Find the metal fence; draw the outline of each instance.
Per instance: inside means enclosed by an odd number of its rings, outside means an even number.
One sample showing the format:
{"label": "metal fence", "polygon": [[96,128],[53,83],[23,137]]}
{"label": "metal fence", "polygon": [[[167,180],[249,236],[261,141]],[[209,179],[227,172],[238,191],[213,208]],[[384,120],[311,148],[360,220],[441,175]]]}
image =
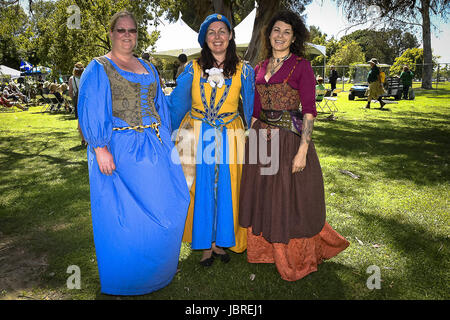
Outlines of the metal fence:
{"label": "metal fence", "polygon": [[[335,65],[335,68],[339,76],[336,86],[344,91],[348,90],[349,88],[348,84],[354,84],[357,68],[356,66],[342,65]],[[443,83],[450,82],[450,63],[439,63],[433,65],[433,74],[432,76],[433,88],[438,89]],[[424,64],[410,64],[409,68],[414,72],[415,76],[413,82],[413,87],[416,88],[421,87]],[[323,77],[325,84],[329,84],[330,66],[313,66],[313,68],[315,75]],[[401,68],[395,71],[390,68],[385,69],[386,76],[399,76],[401,72]]]}

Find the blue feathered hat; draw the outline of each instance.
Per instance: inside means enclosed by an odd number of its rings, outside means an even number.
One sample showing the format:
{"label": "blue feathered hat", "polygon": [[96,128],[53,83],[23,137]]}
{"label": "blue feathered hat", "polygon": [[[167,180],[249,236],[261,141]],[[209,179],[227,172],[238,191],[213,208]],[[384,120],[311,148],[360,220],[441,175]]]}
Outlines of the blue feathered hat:
{"label": "blue feathered hat", "polygon": [[225,16],[220,14],[215,13],[208,16],[201,25],[200,28],[198,38],[198,42],[202,48],[205,42],[206,33],[208,28],[211,23],[218,21],[224,22],[228,27],[231,32],[231,25],[229,21]]}

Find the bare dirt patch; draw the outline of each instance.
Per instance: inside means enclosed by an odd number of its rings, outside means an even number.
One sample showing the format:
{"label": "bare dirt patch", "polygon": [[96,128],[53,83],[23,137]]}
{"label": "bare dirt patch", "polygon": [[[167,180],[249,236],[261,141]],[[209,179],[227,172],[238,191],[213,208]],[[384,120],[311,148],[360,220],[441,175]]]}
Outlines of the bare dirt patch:
{"label": "bare dirt patch", "polygon": [[21,245],[19,239],[11,237],[5,237],[0,234],[0,300],[39,299],[43,298],[36,296],[30,291],[39,286],[41,276],[48,267],[46,255],[39,256],[31,252]]}

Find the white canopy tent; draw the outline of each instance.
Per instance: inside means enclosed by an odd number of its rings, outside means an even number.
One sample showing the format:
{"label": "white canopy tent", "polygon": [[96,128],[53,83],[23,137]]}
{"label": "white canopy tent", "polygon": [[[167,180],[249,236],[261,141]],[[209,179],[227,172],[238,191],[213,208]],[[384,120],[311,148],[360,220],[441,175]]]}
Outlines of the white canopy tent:
{"label": "white canopy tent", "polygon": [[170,59],[176,59],[181,53],[185,53],[188,57],[189,60],[198,53],[200,52],[201,48],[198,42],[198,34],[193,30],[182,20],[181,13],[180,16],[176,23],[171,24],[167,23],[161,27],[150,29],[149,32],[156,30],[160,30],[160,36],[155,45],[158,51],[154,53],[151,53],[150,46],[147,50],[152,56]]}
{"label": "white canopy tent", "polygon": [[[177,22],[173,24],[166,24],[160,31],[160,37],[155,44],[157,51],[153,53],[149,53],[153,56],[157,57],[175,60],[181,53],[185,53],[190,61],[200,55],[201,48],[198,42],[198,33],[193,30],[182,21],[181,14]],[[238,25],[234,28],[236,37],[235,40],[238,52],[244,54],[250,42],[252,34],[256,12],[256,8],[254,8],[248,16]],[[324,46],[308,43],[308,53],[325,56],[326,47]],[[151,50],[150,46],[147,50]]]}
{"label": "white canopy tent", "polygon": [[9,76],[12,78],[16,78],[20,77],[21,73],[19,70],[16,70],[12,68],[8,67],[4,65],[0,65],[0,76],[5,76],[3,75]]}

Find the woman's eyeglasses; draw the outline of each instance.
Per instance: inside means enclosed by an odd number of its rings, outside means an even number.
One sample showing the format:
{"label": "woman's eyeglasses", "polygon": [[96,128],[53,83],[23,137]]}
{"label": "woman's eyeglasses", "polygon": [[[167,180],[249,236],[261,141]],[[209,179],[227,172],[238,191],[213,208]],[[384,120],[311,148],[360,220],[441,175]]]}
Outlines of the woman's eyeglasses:
{"label": "woman's eyeglasses", "polygon": [[114,30],[116,31],[120,34],[125,34],[127,32],[131,34],[135,34],[137,33],[137,29],[128,29],[121,28]]}

